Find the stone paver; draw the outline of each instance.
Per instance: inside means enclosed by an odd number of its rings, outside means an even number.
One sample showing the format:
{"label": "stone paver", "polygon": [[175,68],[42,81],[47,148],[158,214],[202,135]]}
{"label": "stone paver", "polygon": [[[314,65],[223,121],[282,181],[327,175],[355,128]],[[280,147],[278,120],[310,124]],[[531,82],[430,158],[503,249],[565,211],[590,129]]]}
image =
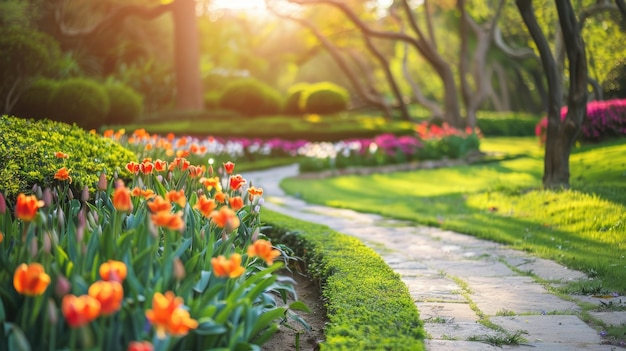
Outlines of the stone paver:
{"label": "stone paver", "polygon": [[[467,351],[500,350],[566,351],[575,350],[595,351],[614,350],[616,346],[604,345],[598,331],[584,323],[578,316],[581,309],[576,302],[595,303],[600,307],[626,304],[626,297],[614,296],[594,297],[572,296],[575,302],[559,298],[527,275],[533,274],[555,286],[575,280],[587,279],[583,273],[567,269],[552,261],[534,257],[496,243],[481,240],[471,236],[382,217],[378,215],[359,213],[349,210],[308,204],[300,199],[286,196],[279,186],[280,179],[298,175],[297,164],[243,175],[253,184],[264,188],[265,206],[275,211],[304,220],[326,225],[335,230],[358,238],[378,253],[402,278],[415,302],[429,337],[424,343],[428,351],[463,350]],[[504,345],[497,347],[478,341],[487,336],[495,337],[521,332],[526,341],[520,345]],[[620,325],[626,323],[626,312],[605,310],[591,313],[593,317],[609,325]],[[496,327],[492,329],[480,323],[481,315]]]}

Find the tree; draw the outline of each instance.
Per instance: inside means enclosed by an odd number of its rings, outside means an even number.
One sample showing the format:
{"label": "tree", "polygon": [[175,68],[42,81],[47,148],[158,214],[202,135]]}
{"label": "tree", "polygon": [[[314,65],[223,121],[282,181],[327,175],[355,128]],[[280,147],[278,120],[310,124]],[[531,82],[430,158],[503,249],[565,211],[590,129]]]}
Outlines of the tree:
{"label": "tree", "polygon": [[176,82],[176,106],[180,109],[202,109],[203,105],[202,97],[203,93],[199,65],[199,48],[195,8],[196,4],[195,0],[175,0],[163,4],[154,6],[132,4],[122,5],[117,5],[105,16],[92,26],[84,28],[69,28],[65,23],[64,14],[67,2],[56,8],[55,17],[60,31],[64,36],[86,41],[101,34],[104,29],[120,23],[129,17],[136,17],[146,20],[152,20],[166,13],[171,13],[174,26],[174,59]]}
{"label": "tree", "polygon": [[570,1],[556,0],[559,23],[559,27],[562,32],[569,65],[569,86],[568,109],[566,117],[562,120],[560,114],[562,102],[562,87],[559,77],[558,67],[545,37],[537,22],[532,5],[532,0],[516,0],[516,4],[531,36],[538,49],[548,85],[548,125],[545,151],[543,184],[546,189],[569,188],[569,158],[576,139],[581,129],[586,113],[587,89],[587,63],[584,42],[581,35],[579,26]]}

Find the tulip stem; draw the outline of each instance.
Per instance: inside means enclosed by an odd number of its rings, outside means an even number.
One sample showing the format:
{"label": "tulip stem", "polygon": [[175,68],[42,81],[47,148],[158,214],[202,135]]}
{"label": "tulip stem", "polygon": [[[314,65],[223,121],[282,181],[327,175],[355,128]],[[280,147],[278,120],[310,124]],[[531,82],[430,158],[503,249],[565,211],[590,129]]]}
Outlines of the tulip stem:
{"label": "tulip stem", "polygon": [[70,349],[71,351],[75,351],[76,349],[76,330],[75,328],[71,328],[70,335]]}

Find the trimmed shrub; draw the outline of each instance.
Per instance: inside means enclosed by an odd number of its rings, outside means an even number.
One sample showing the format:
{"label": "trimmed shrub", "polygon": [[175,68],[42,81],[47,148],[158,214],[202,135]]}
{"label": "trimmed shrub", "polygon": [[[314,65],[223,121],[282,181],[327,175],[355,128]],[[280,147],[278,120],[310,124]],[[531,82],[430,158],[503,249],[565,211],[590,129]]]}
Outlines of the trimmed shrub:
{"label": "trimmed shrub", "polygon": [[[100,172],[106,169],[108,175],[118,172],[121,176],[130,177],[124,166],[130,161],[136,160],[136,155],[118,144],[113,140],[89,133],[78,127],[48,120],[38,121],[6,116],[0,117],[0,190],[11,199],[21,192],[31,193],[33,185],[37,184],[45,188],[57,184],[53,177],[56,171],[64,166],[70,169],[70,176],[74,179],[71,185],[74,190],[74,194],[78,195],[84,186],[88,186],[93,192]],[[62,159],[54,157],[57,150],[67,154],[70,158]]]}
{"label": "trimmed shrub", "polygon": [[219,108],[221,96],[222,95],[220,92],[214,91],[209,91],[204,94],[203,100],[205,109],[215,109]]}
{"label": "trimmed shrub", "polygon": [[220,99],[220,107],[237,111],[243,115],[252,117],[266,115],[272,115],[279,114],[282,109],[282,98],[279,92],[273,88],[259,81],[252,79],[243,79],[229,84],[225,89],[223,94]]}
{"label": "trimmed shrub", "polygon": [[310,87],[310,84],[306,83],[299,83],[290,87],[287,92],[287,97],[285,101],[283,112],[288,115],[298,115],[304,113],[304,106],[301,106],[300,103],[301,97],[304,91]]}
{"label": "trimmed shrub", "polygon": [[535,130],[535,126],[539,120],[539,116],[518,112],[495,112],[479,111],[477,115],[477,125],[483,135],[488,136],[532,136]]}
{"label": "trimmed shrub", "polygon": [[3,81],[10,82],[15,82],[16,86],[9,84],[4,84],[0,85],[0,95],[3,107],[8,102],[9,111],[22,91],[28,87],[28,80],[32,78],[50,73],[60,56],[60,51],[58,43],[51,37],[43,33],[31,30],[12,27],[10,28],[0,28],[0,64],[0,76]]}
{"label": "trimmed shrub", "polygon": [[109,111],[105,122],[109,124],[116,124],[131,123],[139,118],[143,112],[143,96],[133,89],[123,83],[115,82],[111,82],[104,85],[104,90],[106,91],[109,101]]}
{"label": "trimmed shrub", "polygon": [[60,82],[57,88],[53,93],[50,100],[51,110],[51,116],[55,120],[67,123],[75,123],[84,128],[95,128],[104,123],[109,113],[110,103],[106,92],[104,88],[94,80],[83,78],[73,78]]}
{"label": "trimmed shrub", "polygon": [[[626,136],[626,99],[614,99],[616,100],[594,101],[587,103],[587,115],[583,123],[581,133],[579,137],[582,141],[589,141],[594,142],[613,137],[621,137]],[[548,120],[545,116],[540,122],[536,124],[535,134],[539,137],[541,142],[544,143],[547,133]],[[568,110],[567,106],[561,107],[561,120],[565,119]]]}
{"label": "trimmed shrub", "polygon": [[[322,280],[322,294],[326,301],[328,323],[325,329],[325,340],[321,346],[325,350],[405,350],[418,351],[424,349],[423,343],[424,333],[417,309],[406,286],[399,277],[383,260],[380,256],[357,239],[334,231],[325,226],[295,219],[264,209],[263,218],[273,229],[269,236],[276,238],[295,251],[296,255],[304,258],[313,277]],[[357,286],[359,293],[354,293]]]}
{"label": "trimmed shrub", "polygon": [[52,95],[59,85],[57,81],[41,78],[35,81],[22,93],[13,110],[13,114],[22,117],[37,119],[47,118],[51,116],[50,101]]}
{"label": "trimmed shrub", "polygon": [[320,82],[312,85],[303,91],[300,97],[299,105],[306,113],[323,114],[330,114],[344,111],[347,109],[349,101],[349,96],[347,91],[343,88],[331,82]]}

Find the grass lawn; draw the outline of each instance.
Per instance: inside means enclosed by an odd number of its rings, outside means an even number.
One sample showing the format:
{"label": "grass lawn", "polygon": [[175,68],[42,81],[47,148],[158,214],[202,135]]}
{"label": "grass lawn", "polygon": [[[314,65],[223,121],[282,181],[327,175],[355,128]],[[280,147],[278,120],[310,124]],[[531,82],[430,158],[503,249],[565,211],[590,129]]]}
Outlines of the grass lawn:
{"label": "grass lawn", "polygon": [[469,166],[365,176],[345,176],[319,180],[287,179],[281,184],[288,193],[295,194],[310,202],[374,213],[440,227],[507,244],[559,262],[571,268],[581,270],[598,279],[592,283],[596,290],[626,292],[626,139],[577,148],[570,158],[572,190],[554,192],[541,190],[541,179],[543,171],[543,151],[534,138],[498,138],[482,140],[481,149],[488,152],[503,152],[510,157],[502,161]]}

